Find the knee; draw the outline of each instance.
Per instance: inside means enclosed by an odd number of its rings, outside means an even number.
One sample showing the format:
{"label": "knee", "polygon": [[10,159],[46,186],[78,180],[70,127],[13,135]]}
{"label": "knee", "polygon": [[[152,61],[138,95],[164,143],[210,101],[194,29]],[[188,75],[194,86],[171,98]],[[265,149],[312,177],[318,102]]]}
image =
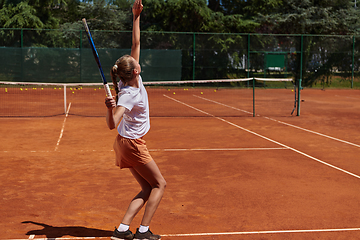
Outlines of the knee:
{"label": "knee", "polygon": [[158,188],[164,190],[165,190],[167,183],[165,180],[166,179],[161,179],[161,180],[157,182],[157,183],[154,187],[154,188]]}

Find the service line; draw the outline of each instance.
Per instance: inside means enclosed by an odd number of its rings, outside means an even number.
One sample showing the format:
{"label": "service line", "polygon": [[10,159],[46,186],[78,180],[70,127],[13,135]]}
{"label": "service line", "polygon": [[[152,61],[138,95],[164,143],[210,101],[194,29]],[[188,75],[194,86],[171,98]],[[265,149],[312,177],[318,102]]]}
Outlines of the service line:
{"label": "service line", "polygon": [[63,122],[62,129],[61,127],[60,135],[55,148],[54,151],[57,151],[58,148],[63,135],[63,134],[65,127],[66,120],[68,116],[70,110],[71,104],[71,103],[70,101],[68,108],[66,112],[65,118]]}

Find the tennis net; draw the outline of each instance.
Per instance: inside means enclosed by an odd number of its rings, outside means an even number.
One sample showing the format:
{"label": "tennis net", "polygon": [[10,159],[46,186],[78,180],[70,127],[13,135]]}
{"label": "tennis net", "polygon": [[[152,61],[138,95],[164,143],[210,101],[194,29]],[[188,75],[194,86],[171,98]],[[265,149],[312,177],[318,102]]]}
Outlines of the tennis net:
{"label": "tennis net", "polygon": [[[266,110],[263,114],[273,113],[288,115],[291,111],[294,103],[293,96],[294,86],[291,82],[293,79],[245,78],[240,79],[199,80],[189,81],[168,81],[144,82],[149,96],[151,117],[202,117],[209,116],[200,111],[210,110],[211,115],[224,117],[255,116],[255,105],[259,108],[259,112]],[[69,84],[61,83],[8,82],[0,82],[0,117],[47,117],[67,114],[72,115],[91,117],[105,117],[106,109],[104,104],[105,94],[102,84],[90,83],[73,83]]]}

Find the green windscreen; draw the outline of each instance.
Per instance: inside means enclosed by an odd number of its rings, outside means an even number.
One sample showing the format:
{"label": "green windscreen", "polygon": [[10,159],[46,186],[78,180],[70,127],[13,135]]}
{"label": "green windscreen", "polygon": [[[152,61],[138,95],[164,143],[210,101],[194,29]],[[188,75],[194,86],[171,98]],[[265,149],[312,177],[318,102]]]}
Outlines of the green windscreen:
{"label": "green windscreen", "polygon": [[[81,82],[93,83],[100,82],[101,79],[97,65],[93,55],[91,49],[87,48],[78,49],[72,48],[16,48],[8,47],[6,48],[0,48],[0,81],[35,82],[47,82],[62,83]],[[140,63],[142,67],[142,76],[145,81],[154,81],[177,80],[181,80],[182,60],[182,55],[181,50],[165,50],[146,49],[141,50]],[[110,69],[118,58],[125,54],[130,54],[130,50],[126,49],[98,49],[100,60],[106,79],[111,82],[110,73]]]}

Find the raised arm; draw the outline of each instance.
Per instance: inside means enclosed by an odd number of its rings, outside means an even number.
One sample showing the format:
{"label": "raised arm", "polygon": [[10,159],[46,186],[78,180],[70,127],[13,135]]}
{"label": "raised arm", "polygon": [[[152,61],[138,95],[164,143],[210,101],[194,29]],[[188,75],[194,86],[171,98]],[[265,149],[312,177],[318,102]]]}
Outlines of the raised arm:
{"label": "raised arm", "polygon": [[131,56],[138,62],[139,62],[140,54],[140,14],[143,8],[142,1],[140,0],[135,0],[132,10],[133,12],[133,22],[132,41]]}

